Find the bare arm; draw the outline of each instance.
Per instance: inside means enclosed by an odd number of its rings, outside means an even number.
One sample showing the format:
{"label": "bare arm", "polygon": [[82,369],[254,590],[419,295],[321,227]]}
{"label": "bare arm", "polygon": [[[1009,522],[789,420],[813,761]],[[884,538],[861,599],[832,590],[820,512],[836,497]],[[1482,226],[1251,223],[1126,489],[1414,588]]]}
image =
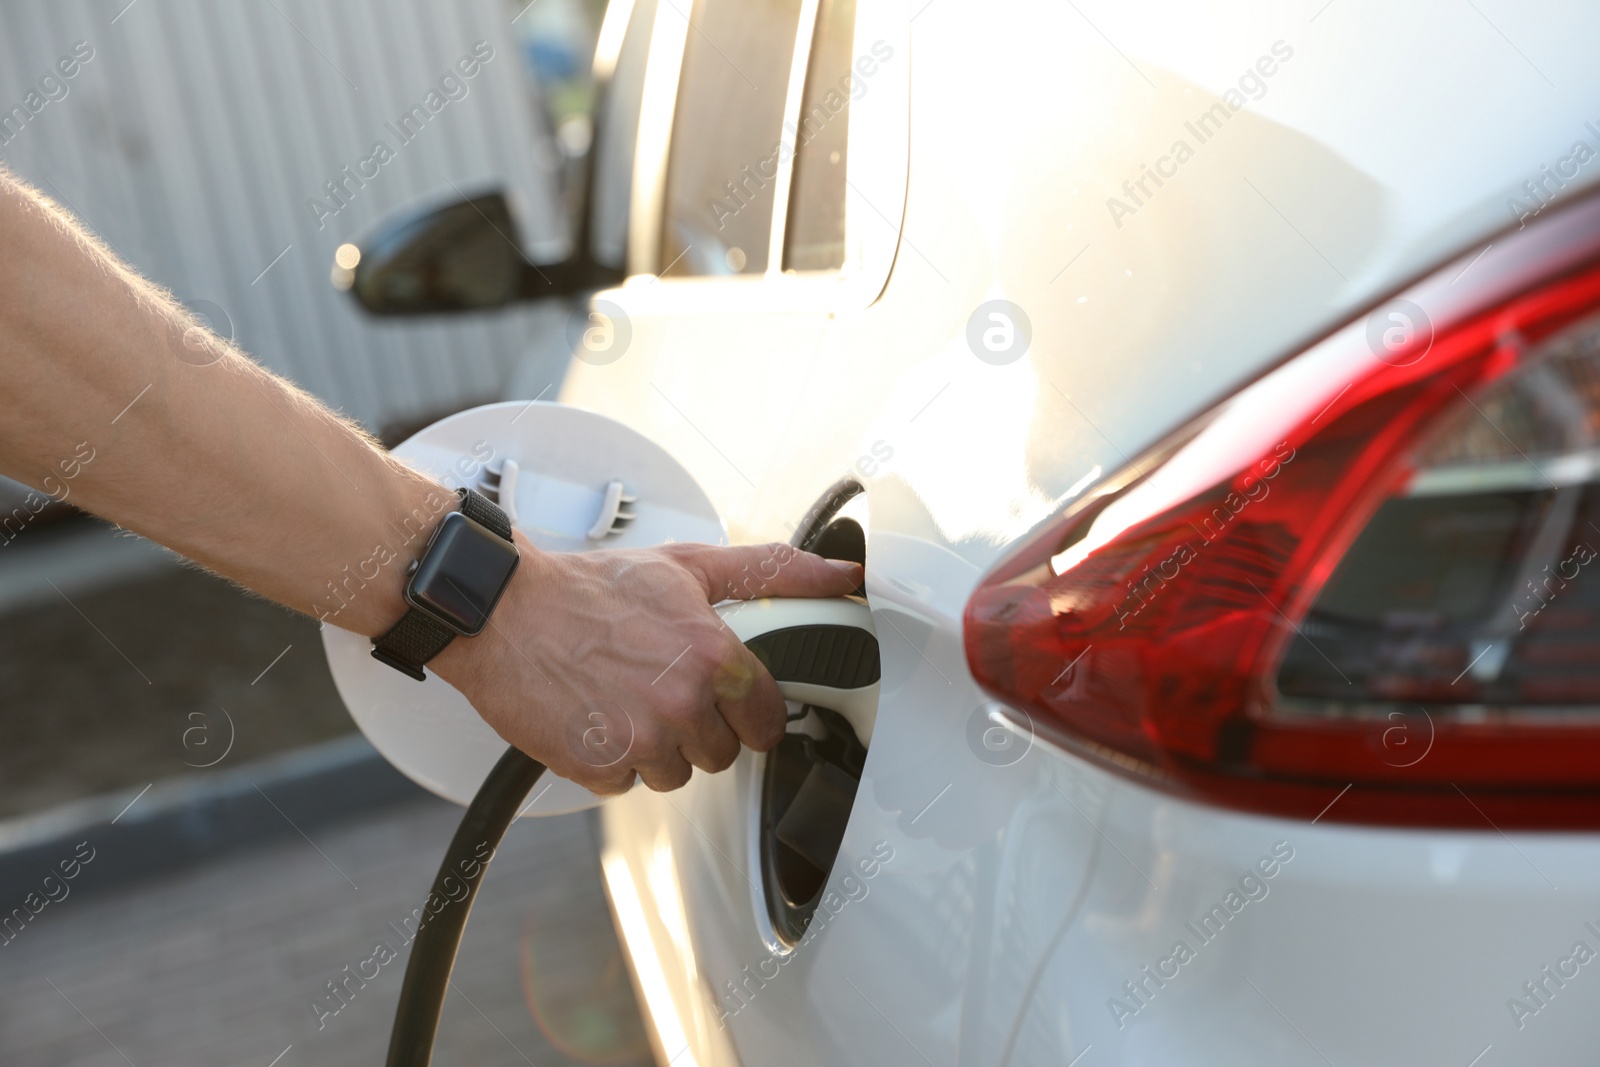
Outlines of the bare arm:
{"label": "bare arm", "polygon": [[[196,323],[170,296],[137,276],[49,201],[0,171],[0,472],[135,531],[275,601],[313,616],[344,567],[372,558],[378,545],[404,555],[328,621],[371,637],[386,631],[403,613],[404,565],[422,549],[414,530],[435,524],[456,502],[449,490],[390,456],[357,428]],[[456,641],[430,665],[465,694],[500,734],[563,775],[604,791],[627,787],[635,770],[656,789],[682,785],[692,763],[714,771],[730,763],[741,742],[766,749],[782,735],[782,703],[770,678],[717,621],[708,604],[727,596],[740,569],[783,549],[690,546],[572,556],[542,553],[518,537],[523,563],[485,635]],[[603,768],[573,743],[573,725],[598,701],[631,718],[635,741],[627,759]],[[767,595],[836,596],[855,587],[859,571],[797,553],[765,591]],[[688,643],[692,647],[669,684],[648,684]]]}
{"label": "bare arm", "polygon": [[[437,487],[396,461],[314,399],[264,369],[205,329],[165,293],[139,278],[49,202],[12,180],[0,179],[0,394],[7,398],[0,428],[0,471],[132,529],[282,604],[307,613],[328,594],[320,586],[353,560],[361,560]],[[398,581],[353,602],[339,624],[372,636],[403,612]],[[61,464],[83,450],[94,455],[69,481]]]}

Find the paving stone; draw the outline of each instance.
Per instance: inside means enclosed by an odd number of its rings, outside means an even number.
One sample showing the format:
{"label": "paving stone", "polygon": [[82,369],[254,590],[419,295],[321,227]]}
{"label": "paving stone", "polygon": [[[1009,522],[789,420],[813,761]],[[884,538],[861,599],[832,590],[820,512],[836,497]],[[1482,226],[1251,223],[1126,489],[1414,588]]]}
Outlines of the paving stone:
{"label": "paving stone", "polygon": [[[287,1048],[277,1066],[382,1064],[408,951],[393,929],[422,901],[462,809],[431,798],[317,832],[315,848],[300,838],[229,856],[211,865],[92,899],[51,904],[15,941],[0,948],[0,1063],[10,1067],[267,1066]],[[512,828],[492,866],[467,927],[434,1063],[555,1067],[596,1061],[595,1048],[612,1053],[607,1062],[648,1067],[643,1033],[602,894],[591,816],[583,814],[522,821]],[[573,996],[606,1009],[597,1039],[592,1019],[579,1026],[546,1010],[538,1024],[525,998],[522,967],[529,956],[565,976],[560,1003]],[[319,1020],[310,1005],[347,964],[354,969],[381,940],[400,952],[337,1013]],[[587,1033],[591,1044],[574,1050],[573,1032]]]}

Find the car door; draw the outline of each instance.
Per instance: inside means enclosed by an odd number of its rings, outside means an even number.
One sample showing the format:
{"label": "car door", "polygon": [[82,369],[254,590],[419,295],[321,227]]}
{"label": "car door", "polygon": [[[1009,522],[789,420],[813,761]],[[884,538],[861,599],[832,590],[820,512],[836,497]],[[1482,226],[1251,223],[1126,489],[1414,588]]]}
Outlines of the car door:
{"label": "car door", "polygon": [[[640,92],[626,232],[629,281],[596,297],[581,336],[560,399],[600,410],[641,429],[690,469],[727,522],[732,540],[795,540],[814,501],[839,479],[871,477],[890,452],[866,422],[831,418],[830,386],[817,375],[818,360],[880,295],[898,247],[907,151],[908,13],[902,4],[821,0],[709,0],[689,10],[643,0],[632,8],[622,62],[645,60],[643,71],[617,71]],[[761,836],[766,761],[747,754],[725,775],[701,776],[672,797],[632,796],[605,808],[607,884],[665,1060],[736,1064],[727,1010],[716,1006],[735,979],[756,984],[775,958],[794,958],[770,915]],[[751,1026],[759,1013],[749,1010],[738,1021]],[[870,849],[859,860],[879,869]],[[774,991],[762,1009],[782,1005]]]}
{"label": "car door", "polygon": [[[958,554],[899,476],[899,441],[915,445],[923,490],[931,463],[989,510],[1000,495],[1022,489],[1022,423],[1008,418],[994,382],[942,379],[962,334],[949,335],[928,312],[949,302],[951,279],[900,238],[908,188],[911,11],[903,4],[706,0],[689,11],[641,0],[630,8],[614,84],[636,85],[639,96],[610,100],[633,121],[629,185],[601,172],[603,188],[628,187],[627,211],[599,209],[611,236],[595,243],[627,258],[626,283],[598,294],[569,334],[575,356],[559,398],[615,417],[662,445],[702,484],[735,541],[786,540],[868,558],[868,598],[881,661],[873,730],[845,730],[829,715],[808,711],[779,752],[743,755],[733,768],[664,796],[638,790],[603,806],[605,879],[663,1063],[901,1063],[912,1048],[935,1062],[990,1063],[1000,1054],[1048,936],[1071,912],[1072,888],[1094,860],[1092,824],[1065,805],[1093,814],[1099,800],[1050,767],[1013,765],[1027,750],[993,717],[962,666],[961,611],[982,562]],[[948,412],[917,422],[946,388],[998,416],[982,449],[936,428]],[[909,284],[884,300],[891,267],[907,261]],[[1015,468],[972,463],[983,454],[1015,458]],[[841,787],[805,793],[812,777]]]}
{"label": "car door", "polygon": [[[837,320],[857,315],[878,297],[897,251],[905,188],[908,63],[904,5],[848,0],[704,0],[694,6],[641,0],[633,3],[613,82],[636,96],[607,102],[619,126],[635,130],[630,152],[602,150],[598,185],[614,192],[596,203],[597,244],[626,257],[627,282],[597,295],[570,336],[575,356],[559,394],[562,401],[601,410],[639,429],[683,461],[713,500],[736,541],[788,534],[810,500],[870,452],[872,441],[839,438],[840,426],[809,417],[817,356]],[[817,475],[794,472],[790,441],[809,438],[805,465],[821,468]]]}

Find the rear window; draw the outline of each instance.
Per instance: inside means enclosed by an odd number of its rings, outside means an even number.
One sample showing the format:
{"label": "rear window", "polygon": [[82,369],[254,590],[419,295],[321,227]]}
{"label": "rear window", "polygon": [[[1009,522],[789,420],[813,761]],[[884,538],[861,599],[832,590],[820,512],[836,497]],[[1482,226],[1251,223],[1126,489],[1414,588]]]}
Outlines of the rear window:
{"label": "rear window", "polygon": [[838,270],[843,266],[846,252],[846,172],[851,99],[867,89],[858,79],[877,65],[873,57],[861,58],[862,70],[857,74],[853,52],[856,0],[821,0],[795,136],[795,158],[785,238],[783,269],[797,271]]}
{"label": "rear window", "polygon": [[[700,0],[694,5],[683,61],[668,164],[662,248],[663,276],[763,274],[770,261],[776,178],[779,166],[784,114],[801,5],[800,0]],[[683,17],[665,11],[661,17]]]}

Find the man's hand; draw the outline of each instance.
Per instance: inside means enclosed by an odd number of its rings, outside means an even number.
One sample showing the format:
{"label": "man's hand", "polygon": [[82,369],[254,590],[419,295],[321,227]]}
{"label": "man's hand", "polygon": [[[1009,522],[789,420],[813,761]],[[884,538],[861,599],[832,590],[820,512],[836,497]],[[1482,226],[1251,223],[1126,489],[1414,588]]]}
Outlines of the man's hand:
{"label": "man's hand", "polygon": [[[370,637],[384,633],[406,612],[404,562],[350,579],[374,559],[412,559],[452,498],[444,487],[385,452],[357,428],[206,329],[168,295],[141,279],[53,203],[0,173],[0,400],[0,471],[140,533],[277,602]],[[457,687],[502,736],[561,775],[601,792],[623,791],[637,774],[658,790],[682,786],[694,767],[723,770],[745,745],[768,749],[782,736],[784,704],[771,677],[714,614],[710,604],[731,597],[843,595],[858,587],[860,572],[781,545],[727,548],[683,544],[648,550],[548,555],[519,538],[522,561],[485,634],[456,641],[429,665]]]}
{"label": "man's hand", "polygon": [[710,607],[721,600],[778,596],[825,597],[849,594],[859,585],[859,565],[828,560],[779,543],[731,548],[679,543],[654,549],[565,554],[539,552],[518,534],[522,562],[483,635],[457,640],[429,666],[463,693],[503,738],[561,775],[601,794],[622,792],[639,776],[652,790],[676,790],[689,780],[692,766],[711,772],[723,770],[735,760],[741,744],[762,752],[776,745],[784,733],[785,704],[772,677]]}

